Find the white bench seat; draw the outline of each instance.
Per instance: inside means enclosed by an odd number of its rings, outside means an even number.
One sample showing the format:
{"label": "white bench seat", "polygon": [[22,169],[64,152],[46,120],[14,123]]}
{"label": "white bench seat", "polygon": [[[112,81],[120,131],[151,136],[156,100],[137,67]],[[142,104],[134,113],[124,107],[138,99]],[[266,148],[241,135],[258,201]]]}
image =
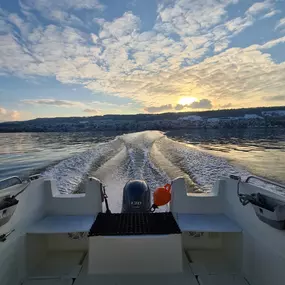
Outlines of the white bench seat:
{"label": "white bench seat", "polygon": [[223,214],[186,214],[177,214],[177,222],[179,227],[182,232],[188,231],[207,232],[241,232],[242,230],[238,225]]}
{"label": "white bench seat", "polygon": [[56,216],[48,216],[38,221],[32,225],[27,229],[27,233],[40,234],[52,234],[58,233],[81,232],[88,232],[92,225],[95,220],[96,216],[92,215],[65,216],[60,215]]}

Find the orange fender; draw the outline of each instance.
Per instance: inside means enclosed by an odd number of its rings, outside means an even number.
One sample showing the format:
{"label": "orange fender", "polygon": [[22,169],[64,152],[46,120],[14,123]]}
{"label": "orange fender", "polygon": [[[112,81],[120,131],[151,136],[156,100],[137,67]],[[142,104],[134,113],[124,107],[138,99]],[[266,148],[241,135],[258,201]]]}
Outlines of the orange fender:
{"label": "orange fender", "polygon": [[160,187],[155,190],[153,194],[153,201],[156,206],[161,206],[165,205],[170,202],[171,198],[171,186],[170,184],[166,184],[164,187]]}

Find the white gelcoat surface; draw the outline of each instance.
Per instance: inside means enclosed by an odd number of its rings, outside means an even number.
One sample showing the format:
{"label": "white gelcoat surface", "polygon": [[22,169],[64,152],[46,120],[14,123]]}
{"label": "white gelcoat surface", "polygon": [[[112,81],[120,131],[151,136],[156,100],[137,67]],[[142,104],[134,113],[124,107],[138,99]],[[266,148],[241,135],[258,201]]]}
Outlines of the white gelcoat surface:
{"label": "white gelcoat surface", "polygon": [[32,225],[27,229],[27,233],[39,233],[43,234],[54,233],[58,233],[81,232],[88,232],[96,218],[96,215],[87,215],[77,216],[48,216],[39,221]]}
{"label": "white gelcoat surface", "polygon": [[182,250],[181,235],[177,234],[155,237],[149,236],[137,236],[134,238],[130,237],[126,239],[114,237],[107,237],[97,236],[89,238],[89,261],[88,274],[134,274],[143,273],[147,274],[152,273],[175,273],[183,271],[182,258]]}
{"label": "white gelcoat surface", "polygon": [[[226,284],[231,285],[243,285],[244,276],[251,285],[284,285],[285,275],[285,232],[273,228],[257,219],[252,205],[242,206],[236,194],[237,182],[230,179],[224,179],[217,182],[212,194],[194,195],[190,196],[186,195],[184,180],[179,179],[173,182],[173,194],[170,207],[175,217],[182,218],[181,228],[186,230],[203,231],[207,234],[212,247],[207,247],[207,238],[198,242],[191,249],[191,237],[186,235],[191,263],[185,263],[199,274],[199,283],[206,285]],[[4,243],[0,243],[0,285],[21,284],[65,284],[57,279],[51,279],[49,283],[45,280],[29,280],[30,274],[29,269],[38,264],[47,262],[51,249],[49,245],[53,243],[52,232],[57,233],[63,231],[62,236],[55,239],[64,243],[66,231],[87,229],[91,222],[91,217],[86,219],[86,215],[94,217],[100,210],[101,204],[100,182],[93,180],[88,180],[86,194],[61,196],[52,183],[44,183],[41,178],[31,183],[25,192],[19,196],[20,202],[11,220],[0,229],[2,234],[12,229],[16,229]],[[89,241],[89,247],[86,239],[82,241],[81,247],[90,251],[86,266],[92,274],[88,275],[87,269],[79,272],[75,270],[79,274],[74,285],[100,284],[133,284],[135,279],[137,284],[198,284],[191,274],[169,273],[183,268],[182,259],[181,235],[136,237],[92,237]],[[241,193],[268,193],[260,188],[241,182]],[[43,234],[25,234],[30,226],[40,229],[37,225],[38,221],[46,221],[43,217],[47,217],[48,222],[43,224],[39,223],[47,233]],[[200,254],[203,250],[209,251],[218,250],[222,251],[222,259],[209,257],[208,253]],[[109,274],[110,270],[129,274],[118,279],[116,275]],[[65,243],[64,251],[73,251],[73,241]],[[279,199],[285,199],[279,194],[269,193]],[[234,265],[234,271],[228,268],[229,263]],[[71,220],[64,218],[72,214],[74,216]],[[192,223],[187,218],[196,216]],[[216,241],[215,237],[216,231],[220,231]],[[60,245],[52,249],[60,251]],[[170,274],[168,279],[165,274]],[[215,263],[212,268],[211,262]],[[225,278],[219,275],[224,274]],[[236,280],[233,275],[237,276]]]}
{"label": "white gelcoat surface", "polygon": [[179,227],[182,231],[186,231],[209,232],[241,232],[241,228],[236,225],[236,224],[223,214],[186,214],[177,214],[177,220]]}

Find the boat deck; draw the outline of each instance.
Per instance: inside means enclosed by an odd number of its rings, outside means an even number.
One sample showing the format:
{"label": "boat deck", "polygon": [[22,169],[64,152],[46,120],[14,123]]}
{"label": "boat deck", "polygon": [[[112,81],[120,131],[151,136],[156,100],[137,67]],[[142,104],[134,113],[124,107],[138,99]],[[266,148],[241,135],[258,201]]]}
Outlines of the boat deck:
{"label": "boat deck", "polygon": [[64,252],[50,253],[44,264],[40,265],[31,277],[21,285],[88,285],[92,284],[101,285],[141,285],[145,284],[152,285],[157,285],[161,284],[166,285],[240,285],[250,285],[239,273],[239,270],[232,265],[228,260],[224,259],[223,254],[218,250],[196,251],[186,251],[183,257],[183,272],[172,274],[155,274],[107,275],[101,274],[95,275],[87,274],[88,264],[88,258],[86,253],[77,251],[71,252]]}
{"label": "boat deck", "polygon": [[[248,285],[248,283],[240,274],[240,270],[234,267],[223,254],[222,249],[209,249],[205,250],[199,249],[185,251],[183,257],[183,272],[179,273],[155,274],[101,274],[88,274],[88,256],[87,251],[90,250],[90,244],[87,248],[87,240],[85,237],[86,247],[85,251],[80,250],[76,251],[68,250],[62,251],[51,251],[44,257],[44,261],[36,267],[27,280],[21,285],[87,285],[92,284],[101,285],[137,285],[144,284],[203,285]],[[90,232],[91,238],[102,235],[108,234],[108,236],[123,234],[122,238],[127,239],[126,234],[130,234],[129,227],[134,232],[139,234],[147,232],[148,234],[153,233],[150,223],[145,220],[148,217],[134,215],[135,220],[131,219],[129,224],[133,225],[135,221],[142,221],[137,226],[117,228],[121,223],[117,218],[131,218],[126,215],[107,215],[102,214],[95,220],[95,216],[48,216],[32,225],[26,232],[37,239],[41,239],[45,235],[52,239],[52,235],[63,234],[71,232],[86,232],[91,228]],[[237,225],[223,214],[178,214],[176,218],[178,226],[170,229],[170,232],[179,233],[180,229],[184,232],[205,232],[217,234],[224,233],[239,234],[241,230]],[[157,233],[157,225],[164,225],[163,221],[155,221],[155,234],[165,233],[165,228],[161,229]],[[98,268],[97,262],[102,261],[97,248],[95,254],[99,256],[92,268]],[[218,240],[219,239],[208,239],[204,240],[204,245],[209,244]],[[155,214],[155,218],[161,218],[166,219],[165,214]],[[114,223],[116,227],[111,226],[110,218],[114,219]],[[111,249],[108,256],[110,258],[115,254]],[[170,252],[170,258],[165,259],[175,262],[173,257]],[[100,222],[100,218],[108,218],[108,221]],[[129,244],[125,243],[131,254],[133,251],[129,249]],[[54,239],[50,244],[54,245],[57,243]],[[69,238],[65,240],[66,244],[70,242]],[[170,267],[175,268],[176,263]],[[118,257],[120,263],[120,252]],[[60,245],[64,246],[64,242]],[[97,273],[95,269],[93,273]]]}

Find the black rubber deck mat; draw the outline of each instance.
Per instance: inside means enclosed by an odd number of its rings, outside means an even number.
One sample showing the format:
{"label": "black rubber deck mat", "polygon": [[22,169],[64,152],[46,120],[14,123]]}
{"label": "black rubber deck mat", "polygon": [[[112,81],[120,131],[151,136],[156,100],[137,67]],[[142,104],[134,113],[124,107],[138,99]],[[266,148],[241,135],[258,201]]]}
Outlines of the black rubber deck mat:
{"label": "black rubber deck mat", "polygon": [[156,235],[173,234],[177,234],[181,233],[181,232],[172,214],[173,213],[123,213],[113,214],[99,213],[89,232],[89,236],[105,236],[128,235]]}

